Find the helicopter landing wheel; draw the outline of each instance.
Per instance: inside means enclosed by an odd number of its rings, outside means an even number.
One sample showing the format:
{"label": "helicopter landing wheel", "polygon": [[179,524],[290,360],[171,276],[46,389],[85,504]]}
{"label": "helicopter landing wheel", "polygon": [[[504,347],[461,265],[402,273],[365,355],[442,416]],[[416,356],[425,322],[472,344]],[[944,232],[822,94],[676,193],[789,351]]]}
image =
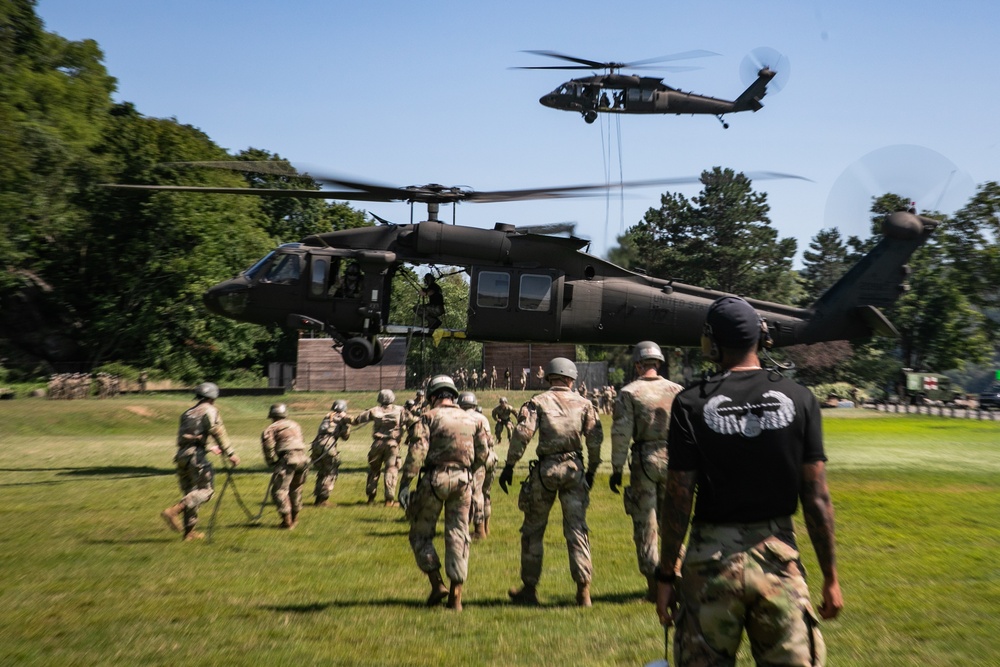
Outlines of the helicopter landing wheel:
{"label": "helicopter landing wheel", "polygon": [[379,338],[375,337],[371,341],[373,348],[373,355],[371,363],[376,364],[380,363],[383,357],[384,353],[384,346],[382,342]]}
{"label": "helicopter landing wheel", "polygon": [[356,369],[360,369],[372,364],[374,359],[374,345],[364,338],[356,337],[346,341],[344,345],[341,353],[344,360],[347,365]]}
{"label": "helicopter landing wheel", "polygon": [[596,111],[591,110],[586,112],[583,117],[586,123],[590,124],[594,123],[598,115]]}
{"label": "helicopter landing wheel", "polygon": [[724,121],[723,116],[721,115],[717,115],[716,117],[722,125],[724,129],[728,129],[730,127],[729,126],[728,122]]}

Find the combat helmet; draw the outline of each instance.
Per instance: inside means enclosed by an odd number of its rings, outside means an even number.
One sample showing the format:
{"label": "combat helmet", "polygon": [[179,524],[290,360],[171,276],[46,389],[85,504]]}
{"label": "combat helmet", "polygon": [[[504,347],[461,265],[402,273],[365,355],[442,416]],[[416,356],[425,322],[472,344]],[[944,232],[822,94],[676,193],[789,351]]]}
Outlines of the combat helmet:
{"label": "combat helmet", "polygon": [[575,363],[568,359],[563,357],[554,357],[547,365],[544,370],[546,378],[552,375],[567,377],[575,381],[579,375]]}
{"label": "combat helmet", "polygon": [[638,342],[634,347],[632,357],[634,363],[643,363],[647,361],[654,360],[664,362],[665,358],[658,344],[652,341],[647,341]]}
{"label": "combat helmet", "polygon": [[269,418],[274,419],[282,419],[286,418],[288,414],[287,405],[283,403],[276,403],[271,406],[268,415]]}
{"label": "combat helmet", "polygon": [[342,399],[338,399],[332,404],[331,409],[334,412],[346,412],[348,407],[347,401]]}
{"label": "combat helmet", "polygon": [[453,397],[458,396],[459,392],[451,377],[447,375],[439,375],[432,378],[428,384],[427,394],[429,399],[434,399],[447,392]]}
{"label": "combat helmet", "polygon": [[464,391],[459,394],[458,401],[459,406],[465,410],[473,409],[477,407],[478,403],[476,395],[472,392],[468,391]]}
{"label": "combat helmet", "polygon": [[196,387],[195,392],[196,398],[200,398],[214,400],[218,398],[220,394],[219,386],[214,383],[210,382],[204,382]]}
{"label": "combat helmet", "polygon": [[380,405],[389,405],[395,402],[395,396],[394,392],[388,389],[383,389],[379,391],[377,400]]}
{"label": "combat helmet", "polygon": [[412,410],[415,406],[416,404],[414,400],[415,399],[407,399],[404,404],[404,409],[408,410]]}

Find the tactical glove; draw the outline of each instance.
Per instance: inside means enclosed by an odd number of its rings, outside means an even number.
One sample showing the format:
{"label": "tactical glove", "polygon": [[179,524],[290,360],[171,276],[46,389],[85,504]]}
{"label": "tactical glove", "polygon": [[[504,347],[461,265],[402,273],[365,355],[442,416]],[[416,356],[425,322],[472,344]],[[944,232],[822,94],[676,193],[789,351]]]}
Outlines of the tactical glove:
{"label": "tactical glove", "polygon": [[410,495],[411,493],[408,485],[403,487],[399,491],[398,496],[398,500],[402,509],[406,510],[408,508],[410,500]]}
{"label": "tactical glove", "polygon": [[509,493],[508,487],[513,484],[513,477],[514,467],[511,465],[505,465],[499,477],[499,485],[505,494]]}
{"label": "tactical glove", "polygon": [[609,482],[609,486],[611,491],[616,494],[620,494],[619,488],[622,484],[622,472],[618,471],[613,473],[610,477]]}
{"label": "tactical glove", "polygon": [[588,489],[591,489],[593,486],[595,471],[589,471],[585,473],[585,479]]}

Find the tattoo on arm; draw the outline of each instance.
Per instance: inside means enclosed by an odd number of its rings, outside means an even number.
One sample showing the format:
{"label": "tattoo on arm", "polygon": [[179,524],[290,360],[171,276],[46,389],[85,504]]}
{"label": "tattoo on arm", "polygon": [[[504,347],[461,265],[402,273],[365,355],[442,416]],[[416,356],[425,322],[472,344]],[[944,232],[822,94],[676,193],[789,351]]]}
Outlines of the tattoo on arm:
{"label": "tattoo on arm", "polygon": [[692,471],[679,472],[671,470],[668,474],[666,490],[659,509],[659,526],[661,541],[661,563],[672,563],[676,562],[688,528],[696,483],[696,472]]}
{"label": "tattoo on arm", "polygon": [[834,520],[834,510],[825,475],[825,462],[803,464],[802,488],[800,495],[806,527],[824,577],[828,579],[836,578],[836,550]]}

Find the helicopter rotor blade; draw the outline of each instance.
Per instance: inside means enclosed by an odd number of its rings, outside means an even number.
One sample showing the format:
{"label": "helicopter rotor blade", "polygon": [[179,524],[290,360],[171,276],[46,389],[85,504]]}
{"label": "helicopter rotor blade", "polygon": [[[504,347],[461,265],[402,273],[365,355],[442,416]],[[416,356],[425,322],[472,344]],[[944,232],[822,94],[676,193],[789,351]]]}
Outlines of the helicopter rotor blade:
{"label": "helicopter rotor blade", "polygon": [[705,50],[694,50],[684,52],[630,62],[623,64],[623,67],[632,68],[638,66],[648,65],[657,63],[713,56],[718,56],[721,54]]}
{"label": "helicopter rotor blade", "polygon": [[776,73],[775,77],[767,84],[768,92],[777,93],[785,86],[790,76],[790,60],[772,47],[759,47],[754,49],[743,58],[740,67],[740,76],[745,86],[749,86],[758,76],[761,70],[768,69]]}
{"label": "helicopter rotor blade", "polygon": [[620,70],[625,68],[646,69],[656,69],[666,71],[690,71],[699,67],[676,69],[672,66],[656,67],[644,67],[656,63],[718,55],[720,54],[703,50],[695,50],[669,55],[629,62],[604,62],[581,58],[547,50],[528,50],[523,52],[569,61],[578,65],[548,66],[516,67],[511,69],[588,70]]}
{"label": "helicopter rotor blade", "polygon": [[517,232],[536,234],[555,234],[567,232],[572,236],[578,223],[575,222],[563,222],[559,223],[554,223],[534,225],[520,225],[515,227]]}

